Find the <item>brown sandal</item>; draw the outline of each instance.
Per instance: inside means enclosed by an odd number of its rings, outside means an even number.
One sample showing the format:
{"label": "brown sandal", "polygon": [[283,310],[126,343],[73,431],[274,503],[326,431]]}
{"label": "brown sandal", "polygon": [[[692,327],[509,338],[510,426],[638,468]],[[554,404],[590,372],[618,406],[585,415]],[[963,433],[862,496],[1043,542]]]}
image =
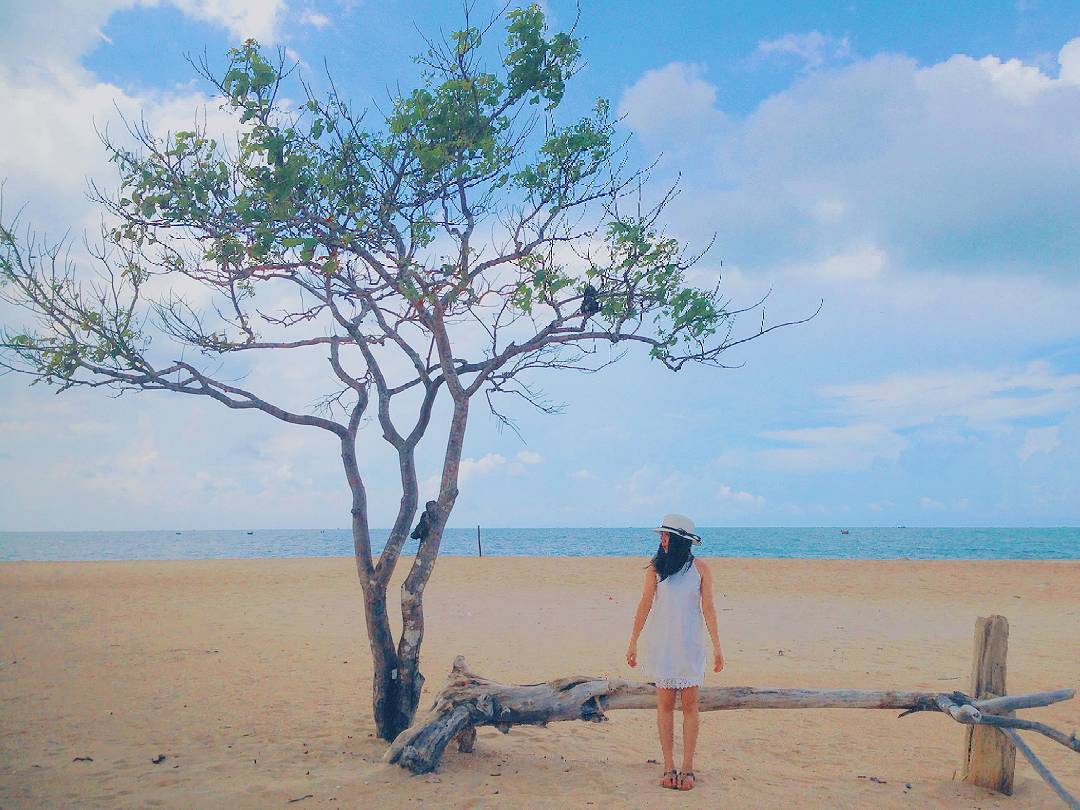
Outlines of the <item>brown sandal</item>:
{"label": "brown sandal", "polygon": [[678,789],[678,771],[674,769],[664,772],[660,784],[661,787],[672,789]]}
{"label": "brown sandal", "polygon": [[[692,790],[696,783],[696,778],[693,771],[687,771],[685,772],[679,772],[677,776],[677,790]],[[688,776],[690,781],[689,786],[684,786],[684,781]]]}

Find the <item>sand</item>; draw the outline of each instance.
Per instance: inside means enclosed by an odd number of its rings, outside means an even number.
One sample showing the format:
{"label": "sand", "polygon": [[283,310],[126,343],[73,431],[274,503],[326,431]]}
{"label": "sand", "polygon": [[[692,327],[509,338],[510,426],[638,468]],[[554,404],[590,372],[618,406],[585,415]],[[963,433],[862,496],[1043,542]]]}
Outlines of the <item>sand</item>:
{"label": "sand", "polygon": [[[681,794],[654,786],[661,772],[653,711],[618,711],[604,724],[557,723],[547,728],[481,729],[473,755],[449,750],[438,774],[415,777],[379,761],[386,745],[374,736],[370,712],[370,665],[355,567],[351,558],[175,562],[11,563],[0,566],[0,806],[327,807],[752,807],[1055,808],[1061,805],[1026,762],[1018,759],[1014,797],[1005,797],[953,780],[961,765],[962,728],[937,713],[897,718],[882,710],[746,710],[703,714],[695,791]],[[1011,624],[1008,679],[1010,693],[1080,685],[1080,562],[843,561],[713,559],[720,629],[727,660],[725,673],[708,675],[706,684],[805,687],[898,688],[948,691],[968,688],[976,616],[1003,613]],[[424,710],[442,683],[455,654],[463,653],[474,670],[502,681],[531,682],[578,673],[633,677],[623,658],[645,560],[621,558],[443,558],[428,588]],[[1034,749],[1068,786],[1080,794],[1080,757],[1048,740],[1028,736]],[[1066,729],[1080,728],[1080,699],[1024,713]]]}

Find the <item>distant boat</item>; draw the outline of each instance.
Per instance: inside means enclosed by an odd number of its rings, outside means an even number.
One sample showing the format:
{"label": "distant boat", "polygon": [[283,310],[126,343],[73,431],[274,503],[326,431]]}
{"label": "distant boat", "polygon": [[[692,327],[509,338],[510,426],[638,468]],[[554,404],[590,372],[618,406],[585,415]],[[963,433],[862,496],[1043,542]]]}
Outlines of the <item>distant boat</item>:
{"label": "distant boat", "polygon": [[253,535],[254,532],[252,531],[247,531],[246,534],[249,535]]}
{"label": "distant boat", "polygon": [[850,531],[845,529],[843,529],[840,531],[841,535],[849,535],[850,533]]}
{"label": "distant boat", "polygon": [[182,532],[180,531],[176,531],[175,534],[178,535],[182,534]]}

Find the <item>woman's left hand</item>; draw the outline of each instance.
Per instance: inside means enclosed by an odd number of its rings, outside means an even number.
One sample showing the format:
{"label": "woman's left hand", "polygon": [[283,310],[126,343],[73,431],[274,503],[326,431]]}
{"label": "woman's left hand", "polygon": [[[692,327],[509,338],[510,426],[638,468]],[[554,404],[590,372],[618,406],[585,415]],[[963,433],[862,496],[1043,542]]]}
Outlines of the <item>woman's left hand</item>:
{"label": "woman's left hand", "polygon": [[631,644],[626,651],[626,660],[628,665],[632,668],[636,667],[637,663],[637,649],[635,644]]}

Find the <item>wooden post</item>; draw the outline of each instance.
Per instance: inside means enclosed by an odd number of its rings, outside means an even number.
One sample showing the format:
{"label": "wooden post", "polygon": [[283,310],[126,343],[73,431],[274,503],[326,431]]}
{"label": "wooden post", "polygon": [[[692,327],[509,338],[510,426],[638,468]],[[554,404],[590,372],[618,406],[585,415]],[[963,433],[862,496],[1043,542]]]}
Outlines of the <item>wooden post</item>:
{"label": "wooden post", "polygon": [[[965,762],[963,772],[963,781],[1009,795],[1012,795],[1016,749],[1012,741],[996,728],[986,726],[972,725],[965,728]],[[1008,620],[1000,615],[978,618],[975,629],[971,694],[976,700],[1006,695],[1006,662],[1008,638]],[[1007,712],[1008,716],[1014,716],[1016,712]]]}
{"label": "wooden post", "polygon": [[478,524],[477,529],[477,533],[478,553],[481,558],[482,556],[481,533],[481,528]]}

